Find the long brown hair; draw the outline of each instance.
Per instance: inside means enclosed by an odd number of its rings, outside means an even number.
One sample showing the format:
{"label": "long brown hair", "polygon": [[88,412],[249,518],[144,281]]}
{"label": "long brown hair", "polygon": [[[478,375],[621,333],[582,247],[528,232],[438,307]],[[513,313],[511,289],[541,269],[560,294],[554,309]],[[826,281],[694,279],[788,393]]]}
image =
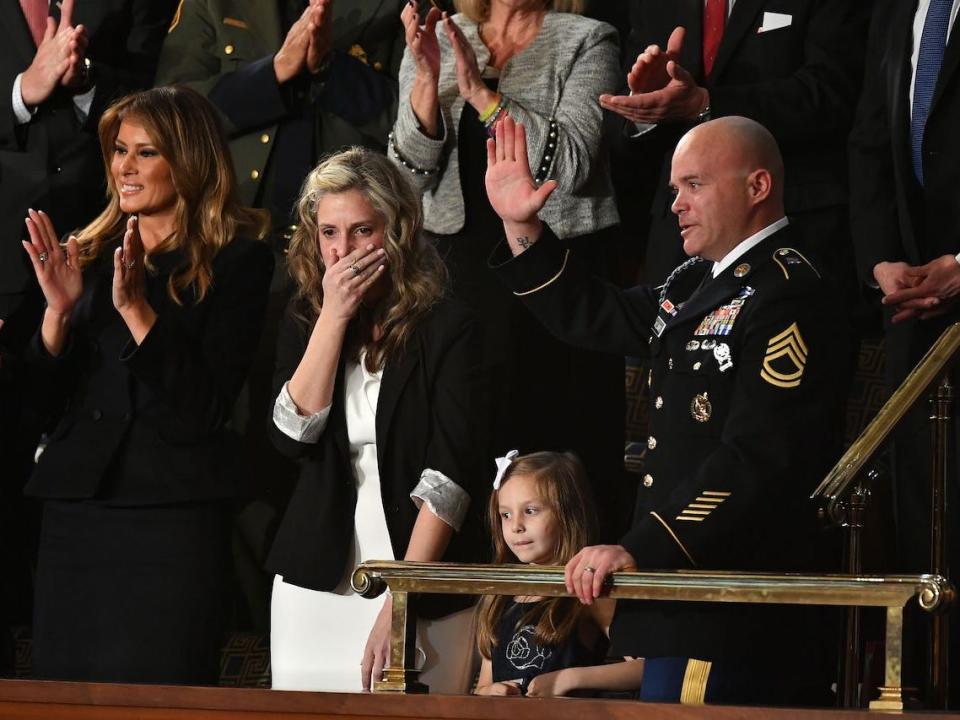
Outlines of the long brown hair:
{"label": "long brown hair", "polygon": [[155,88],[124,97],[107,109],[99,121],[98,132],[106,171],[108,204],[105,210],[77,235],[81,269],[94,262],[105,246],[123,237],[126,219],[119,205],[119,192],[111,171],[111,164],[120,123],[127,119],[142,124],[160,154],[170,166],[173,186],[177,194],[175,232],[158,246],[155,252],[183,249],[186,257],[184,264],[171,274],[168,283],[169,296],[179,304],[184,291],[192,287],[196,300],[202,300],[213,281],[212,261],[216,254],[240,233],[261,240],[269,229],[266,212],[242,206],[237,197],[234,171],[225,135],[215,108],[200,94],[188,88],[172,86]]}
{"label": "long brown hair", "polygon": [[[455,9],[477,24],[489,20],[491,0],[454,0]],[[583,0],[543,0],[544,9],[559,12],[565,12],[578,14],[582,13],[584,4]]]}
{"label": "long brown hair", "polygon": [[[318,238],[317,206],[323,196],[358,190],[385,222],[384,249],[386,253],[389,289],[373,308],[365,309],[351,326],[362,329],[363,336],[355,339],[346,352],[356,354],[361,346],[367,348],[366,365],[369,371],[379,370],[401,353],[421,318],[443,295],[447,276],[446,269],[433,246],[422,237],[422,212],[420,200],[412,185],[396,166],[382,154],[360,147],[352,147],[324,159],[305,179],[298,204],[299,223],[289,246],[288,266],[297,286],[295,299],[305,322],[312,323],[319,314],[323,304],[322,278],[325,271]],[[376,323],[381,329],[380,337],[374,341],[369,330]]]}
{"label": "long brown hair", "polygon": [[[501,488],[513,476],[525,476],[534,478],[542,500],[550,506],[559,525],[559,541],[550,565],[563,565],[594,539],[597,522],[593,498],[588,486],[585,468],[574,453],[539,452],[515,458],[501,480]],[[576,629],[583,607],[574,597],[553,597],[531,605],[518,622],[517,627],[536,622],[534,636],[541,645],[559,645]],[[490,659],[497,642],[497,628],[509,597],[501,595],[487,595],[482,598],[479,608],[477,646],[483,657]],[[487,517],[493,545],[493,563],[498,564],[518,562],[503,537],[499,508],[498,490],[490,494],[487,510]]]}

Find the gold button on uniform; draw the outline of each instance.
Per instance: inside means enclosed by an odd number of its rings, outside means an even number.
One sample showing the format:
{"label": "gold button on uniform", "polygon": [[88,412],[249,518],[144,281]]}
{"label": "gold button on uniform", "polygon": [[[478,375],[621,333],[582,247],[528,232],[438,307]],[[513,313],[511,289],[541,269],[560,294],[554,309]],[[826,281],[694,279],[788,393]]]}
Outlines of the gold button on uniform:
{"label": "gold button on uniform", "polygon": [[649,488],[653,485],[653,478],[650,474],[646,474],[643,479],[643,483],[644,487]]}
{"label": "gold button on uniform", "polygon": [[652,436],[651,435],[648,439],[648,449],[652,450],[656,448],[657,442],[656,438]]}
{"label": "gold button on uniform", "polygon": [[232,44],[228,44],[224,47],[224,51],[226,55],[230,55],[233,54],[235,48]]}
{"label": "gold button on uniform", "polygon": [[655,408],[659,410],[663,407],[664,402],[662,397],[658,396],[655,401]]}
{"label": "gold button on uniform", "polygon": [[253,170],[250,174],[251,179],[255,180],[259,178],[260,174],[261,173],[257,170]]}
{"label": "gold button on uniform", "polygon": [[260,139],[261,143],[266,144],[270,141],[270,137],[268,133],[263,133],[260,137]]}
{"label": "gold button on uniform", "polygon": [[694,371],[696,371],[700,369],[702,365],[701,362],[698,361],[692,366]]}
{"label": "gold button on uniform", "polygon": [[383,65],[380,61],[376,61],[373,66],[376,71],[380,71],[383,69]]}

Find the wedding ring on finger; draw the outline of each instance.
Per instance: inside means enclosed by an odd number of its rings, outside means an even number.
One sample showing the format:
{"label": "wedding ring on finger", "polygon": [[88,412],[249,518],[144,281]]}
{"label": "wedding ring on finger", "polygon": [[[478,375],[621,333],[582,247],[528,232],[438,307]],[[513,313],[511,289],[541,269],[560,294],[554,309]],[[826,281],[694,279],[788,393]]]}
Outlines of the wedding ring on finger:
{"label": "wedding ring on finger", "polygon": [[44,252],[39,253],[38,259],[39,258],[40,263],[44,263],[48,260],[49,256],[48,253],[44,251]]}
{"label": "wedding ring on finger", "polygon": [[126,262],[125,266],[127,270],[132,270],[135,266],[135,261],[131,261],[127,263]]}
{"label": "wedding ring on finger", "polygon": [[361,273],[361,269],[355,264],[350,264],[349,269],[353,272],[355,277],[359,276]]}
{"label": "wedding ring on finger", "polygon": [[585,567],[584,572],[593,574],[596,571],[594,567],[588,565],[588,566]]}

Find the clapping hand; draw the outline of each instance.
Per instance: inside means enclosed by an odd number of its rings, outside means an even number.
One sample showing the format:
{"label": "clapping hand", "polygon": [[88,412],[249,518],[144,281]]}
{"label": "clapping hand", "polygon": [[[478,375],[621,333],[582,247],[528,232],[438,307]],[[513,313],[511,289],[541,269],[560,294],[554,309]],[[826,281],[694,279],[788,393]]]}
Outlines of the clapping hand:
{"label": "clapping hand", "polygon": [[439,77],[441,61],[440,49],[436,34],[436,26],[441,17],[441,13],[436,7],[431,7],[424,19],[422,27],[415,2],[412,0],[404,5],[401,15],[401,20],[404,26],[406,44],[415,63],[418,78],[425,81],[430,81],[435,85]]}
{"label": "clapping hand", "polygon": [[684,28],[678,27],[672,32],[665,52],[655,45],[648,47],[638,58],[627,77],[627,82],[632,94],[628,96],[600,95],[600,103],[603,108],[616,113],[634,123],[656,124],[661,122],[692,121],[709,106],[709,94],[707,90],[699,86],[687,70],[680,65],[678,60],[685,34]]}
{"label": "clapping hand", "polygon": [[496,94],[486,86],[482,79],[475,51],[457,24],[453,22],[445,12],[443,18],[443,26],[453,51],[456,65],[456,77],[460,95],[479,112],[483,112],[496,98]]}
{"label": "clapping hand", "polygon": [[78,249],[76,239],[71,236],[64,248],[59,244],[57,235],[49,216],[42,211],[38,212],[30,209],[26,221],[30,242],[23,241],[23,245],[31,260],[40,287],[45,298],[48,310],[61,318],[68,317],[82,294],[83,282],[78,260]]}
{"label": "clapping hand", "polygon": [[638,57],[627,76],[627,84],[631,94],[634,95],[651,92],[664,88],[671,80],[666,68],[667,64],[670,60],[679,61],[680,56],[685,36],[685,29],[677,26],[671,34],[668,40],[666,50],[662,50],[658,45],[649,45]]}
{"label": "clapping hand", "polygon": [[24,72],[21,79],[21,95],[24,103],[33,108],[48,99],[58,85],[75,88],[83,78],[83,63],[87,45],[86,29],[81,25],[72,27],[72,16],[74,0],[63,0],[59,25],[48,16],[46,30],[31,64]]}
{"label": "clapping hand", "polygon": [[525,130],[522,124],[515,123],[509,116],[505,116],[496,126],[496,138],[487,141],[487,169],[485,179],[487,194],[493,208],[505,223],[525,224],[537,221],[537,216],[558,184],[551,179],[538,188],[531,174],[528,160]]}
{"label": "clapping hand", "polygon": [[145,253],[138,227],[138,217],[132,216],[128,219],[122,243],[114,252],[114,272],[112,290],[113,305],[121,314],[134,308],[137,304],[145,302],[145,272],[144,261]]}
{"label": "clapping hand", "polygon": [[332,0],[312,0],[289,30],[280,49],[274,57],[273,64],[277,82],[281,84],[288,82],[301,73],[305,68],[312,73],[318,72],[324,57],[329,50],[332,31]]}
{"label": "clapping hand", "polygon": [[323,296],[322,313],[333,313],[332,317],[344,321],[348,321],[353,318],[359,308],[366,293],[382,275],[386,266],[385,252],[382,248],[376,249],[371,243],[364,248],[359,248],[338,259],[325,270],[322,282]]}

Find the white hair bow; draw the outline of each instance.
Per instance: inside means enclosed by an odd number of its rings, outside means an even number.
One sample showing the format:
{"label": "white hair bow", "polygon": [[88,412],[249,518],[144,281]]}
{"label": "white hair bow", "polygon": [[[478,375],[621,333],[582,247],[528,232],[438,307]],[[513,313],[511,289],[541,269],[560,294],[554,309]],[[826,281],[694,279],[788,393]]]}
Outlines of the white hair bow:
{"label": "white hair bow", "polygon": [[493,484],[493,490],[499,490],[504,475],[514,459],[520,454],[515,448],[514,450],[507,452],[505,456],[496,458],[495,461],[497,467],[497,471]]}

